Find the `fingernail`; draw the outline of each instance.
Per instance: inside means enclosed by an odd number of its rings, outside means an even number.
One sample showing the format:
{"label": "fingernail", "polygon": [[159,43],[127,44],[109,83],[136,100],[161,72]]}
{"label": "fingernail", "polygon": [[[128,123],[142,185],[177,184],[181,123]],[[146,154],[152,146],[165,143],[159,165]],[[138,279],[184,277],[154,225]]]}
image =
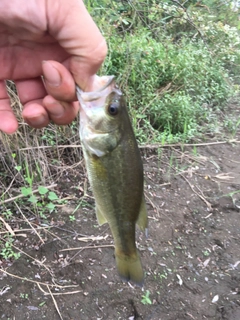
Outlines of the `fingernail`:
{"label": "fingernail", "polygon": [[46,118],[42,115],[38,115],[40,116],[30,117],[32,118],[27,118],[26,120],[28,123],[29,124],[34,127],[38,127],[45,126],[46,122]]}
{"label": "fingernail", "polygon": [[51,63],[47,61],[43,61],[42,64],[44,78],[48,85],[56,87],[58,87],[61,83],[62,82],[61,77],[59,73],[55,67],[54,69],[54,67]]}

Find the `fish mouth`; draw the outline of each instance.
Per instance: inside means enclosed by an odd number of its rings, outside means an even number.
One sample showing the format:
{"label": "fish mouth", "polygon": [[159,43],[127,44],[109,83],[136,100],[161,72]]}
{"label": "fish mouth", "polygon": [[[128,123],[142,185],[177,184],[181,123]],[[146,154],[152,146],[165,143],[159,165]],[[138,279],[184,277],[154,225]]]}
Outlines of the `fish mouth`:
{"label": "fish mouth", "polygon": [[115,92],[121,95],[121,92],[117,87],[114,80],[115,76],[104,76],[100,77],[96,76],[96,82],[99,89],[95,91],[85,92],[80,89],[78,85],[76,85],[76,92],[78,100],[80,104],[81,109],[86,110],[86,108],[90,108],[98,106],[104,105],[106,97],[112,92]]}
{"label": "fish mouth", "polygon": [[91,101],[97,99],[100,94],[102,94],[102,90],[103,91],[110,85],[114,82],[114,76],[104,76],[100,77],[96,76],[97,87],[99,87],[100,88],[95,91],[93,91],[85,92],[80,89],[78,85],[76,85],[77,96],[79,93],[85,101]]}
{"label": "fish mouth", "polygon": [[95,78],[97,79],[96,81],[98,84],[99,89],[95,91],[93,91],[85,92],[80,89],[78,85],[76,85],[76,91],[79,102],[81,100],[83,100],[86,102],[97,100],[107,93],[107,92],[104,91],[108,91],[110,90],[106,90],[114,81],[114,76],[102,76],[104,77],[99,77]]}

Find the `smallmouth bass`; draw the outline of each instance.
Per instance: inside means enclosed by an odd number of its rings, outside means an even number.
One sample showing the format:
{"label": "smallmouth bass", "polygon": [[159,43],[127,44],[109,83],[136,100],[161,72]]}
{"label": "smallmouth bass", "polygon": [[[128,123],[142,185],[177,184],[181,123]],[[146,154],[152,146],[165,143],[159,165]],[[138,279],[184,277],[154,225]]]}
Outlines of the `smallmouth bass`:
{"label": "smallmouth bass", "polygon": [[130,281],[142,286],[144,276],[140,259],[135,242],[135,227],[137,223],[142,230],[147,229],[147,215],[143,189],[143,167],[141,157],[134,134],[128,114],[125,102],[121,92],[116,85],[113,76],[98,77],[102,86],[100,90],[93,92],[82,92],[77,86],[77,94],[80,105],[80,136],[89,179],[92,189],[96,204],[96,213],[99,224],[101,225],[107,222],[109,225],[114,239],[116,263],[119,275],[123,280]]}

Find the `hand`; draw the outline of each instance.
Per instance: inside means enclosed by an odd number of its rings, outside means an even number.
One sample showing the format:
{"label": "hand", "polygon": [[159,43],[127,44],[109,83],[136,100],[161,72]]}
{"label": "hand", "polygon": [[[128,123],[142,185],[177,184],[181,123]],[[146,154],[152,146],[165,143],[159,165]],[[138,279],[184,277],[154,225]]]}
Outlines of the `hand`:
{"label": "hand", "polygon": [[[76,102],[75,81],[82,90],[89,91],[94,90],[94,76],[103,62],[107,52],[105,40],[90,16],[81,0],[0,0],[0,130],[10,134],[17,130],[18,124],[11,108],[4,80],[9,79],[15,81],[20,100],[23,105],[23,117],[28,124],[36,128],[41,128],[47,125],[51,119],[57,124],[68,124],[74,119],[78,111],[78,102]],[[41,78],[42,74],[44,78],[44,84]]]}

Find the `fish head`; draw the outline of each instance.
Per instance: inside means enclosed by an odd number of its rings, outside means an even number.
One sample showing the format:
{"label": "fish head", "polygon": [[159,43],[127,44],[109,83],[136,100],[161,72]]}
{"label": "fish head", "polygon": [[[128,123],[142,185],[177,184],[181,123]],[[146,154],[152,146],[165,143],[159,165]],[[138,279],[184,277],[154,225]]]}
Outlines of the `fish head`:
{"label": "fish head", "polygon": [[93,92],[83,92],[77,87],[77,94],[80,104],[80,136],[82,144],[88,152],[99,157],[103,156],[115,149],[121,139],[123,128],[124,109],[125,105],[123,102],[123,97],[121,91],[118,89],[112,76],[101,77],[103,85],[100,90]]}

